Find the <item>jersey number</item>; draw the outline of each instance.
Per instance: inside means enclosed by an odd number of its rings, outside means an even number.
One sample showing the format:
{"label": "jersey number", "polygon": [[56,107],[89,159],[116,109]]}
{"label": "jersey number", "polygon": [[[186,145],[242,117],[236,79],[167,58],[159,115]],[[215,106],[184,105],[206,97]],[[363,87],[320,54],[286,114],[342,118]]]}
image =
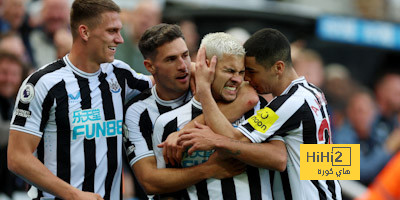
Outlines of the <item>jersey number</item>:
{"label": "jersey number", "polygon": [[[325,144],[331,144],[331,133],[329,125],[326,119],[323,119],[323,120],[319,128],[318,133],[318,141],[321,142],[325,142]],[[324,137],[325,135],[325,139],[324,141]]]}

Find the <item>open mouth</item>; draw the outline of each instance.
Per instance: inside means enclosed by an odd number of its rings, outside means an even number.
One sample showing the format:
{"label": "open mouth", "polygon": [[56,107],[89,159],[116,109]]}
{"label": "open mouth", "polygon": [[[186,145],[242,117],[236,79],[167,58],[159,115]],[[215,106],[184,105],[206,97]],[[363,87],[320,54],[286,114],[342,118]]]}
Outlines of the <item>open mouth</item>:
{"label": "open mouth", "polygon": [[227,86],[225,86],[224,89],[231,91],[236,91],[237,87]]}
{"label": "open mouth", "polygon": [[116,47],[109,47],[110,50],[115,51],[116,51]]}
{"label": "open mouth", "polygon": [[181,74],[183,75],[177,77],[176,79],[181,80],[185,79],[188,75],[186,72],[185,74]]}

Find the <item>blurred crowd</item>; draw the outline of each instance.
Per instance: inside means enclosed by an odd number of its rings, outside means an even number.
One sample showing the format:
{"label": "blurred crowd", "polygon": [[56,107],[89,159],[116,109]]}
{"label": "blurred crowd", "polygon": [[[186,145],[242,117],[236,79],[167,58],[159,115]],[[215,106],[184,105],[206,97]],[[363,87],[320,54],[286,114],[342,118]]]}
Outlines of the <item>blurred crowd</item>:
{"label": "blurred crowd", "polygon": [[[332,135],[334,143],[343,144],[360,144],[361,152],[361,175],[360,183],[370,187],[369,193],[362,197],[369,200],[368,194],[375,194],[373,191],[377,184],[385,186],[388,181],[395,185],[400,182],[399,168],[400,132],[400,72],[395,70],[387,70],[376,75],[376,80],[373,87],[368,87],[354,80],[347,67],[336,63],[324,63],[323,59],[318,52],[308,48],[305,41],[293,41],[292,46],[292,54],[294,67],[299,75],[305,76],[308,81],[323,89],[330,106],[330,113],[332,120]],[[9,125],[17,91],[22,82],[31,72],[48,63],[67,54],[72,44],[72,37],[69,32],[69,9],[72,2],[68,0],[0,0],[0,110],[1,114],[0,127],[0,181],[0,193],[11,198],[15,191],[25,191],[29,187],[26,183],[8,171],[6,162],[8,134]],[[118,47],[116,58],[122,60],[132,66],[134,70],[144,74],[149,74],[143,65],[143,57],[137,47],[138,40],[147,28],[162,22],[162,5],[153,0],[145,0],[136,2],[134,9],[123,9],[121,15],[124,26],[122,33],[125,42]],[[176,21],[182,28],[193,61],[194,62],[200,39],[194,20],[186,19]],[[140,188],[134,180],[130,167],[125,167],[125,187],[124,194],[127,199],[140,195]],[[239,27],[233,27],[228,30],[221,30],[231,34],[244,42],[251,34]],[[387,164],[397,154],[397,161],[392,161],[388,169],[382,170]],[[385,174],[378,175],[381,171],[393,176],[385,179]],[[268,101],[272,96],[265,96]],[[31,5],[31,9],[26,8]]]}

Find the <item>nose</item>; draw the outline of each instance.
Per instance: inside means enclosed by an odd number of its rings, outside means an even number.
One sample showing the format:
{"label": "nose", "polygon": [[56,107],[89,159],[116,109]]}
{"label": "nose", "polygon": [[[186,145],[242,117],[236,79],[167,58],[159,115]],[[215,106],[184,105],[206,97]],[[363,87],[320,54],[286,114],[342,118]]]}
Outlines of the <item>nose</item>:
{"label": "nose", "polygon": [[117,37],[115,40],[115,41],[117,44],[121,44],[124,43],[124,39],[122,37],[120,32],[118,32]]}
{"label": "nose", "polygon": [[178,70],[181,71],[187,71],[188,66],[186,65],[185,60],[181,57],[179,57],[178,60]]}
{"label": "nose", "polygon": [[242,76],[238,73],[236,73],[232,76],[231,81],[234,82],[241,84],[243,80],[243,76]]}

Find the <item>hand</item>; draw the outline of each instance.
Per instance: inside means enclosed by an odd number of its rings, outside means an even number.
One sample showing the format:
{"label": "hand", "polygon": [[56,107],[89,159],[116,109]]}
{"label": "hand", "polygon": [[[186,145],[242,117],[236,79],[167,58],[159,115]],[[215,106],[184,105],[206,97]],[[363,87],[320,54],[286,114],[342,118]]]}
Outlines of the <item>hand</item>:
{"label": "hand", "polygon": [[188,150],[188,154],[191,155],[194,151],[201,150],[211,150],[215,148],[217,142],[226,139],[226,137],[216,134],[207,126],[196,122],[194,122],[195,124],[195,128],[184,130],[180,133],[178,141],[178,145],[179,145],[184,149],[189,148]]}
{"label": "hand", "polygon": [[190,73],[191,71],[190,80],[190,89],[193,95],[193,97],[196,93],[196,84],[195,79],[196,81],[195,75],[196,67],[196,63],[192,62],[191,61]]}
{"label": "hand", "polygon": [[196,90],[197,93],[201,92],[202,89],[207,89],[209,90],[214,79],[215,68],[217,61],[217,60],[216,56],[213,56],[210,63],[206,59],[206,50],[203,46],[198,52],[196,60],[196,70],[195,74]]}
{"label": "hand", "polygon": [[178,165],[181,161],[182,157],[183,149],[179,144],[178,146],[178,142],[180,131],[178,131],[170,134],[165,141],[157,145],[157,147],[162,148],[163,148],[163,156],[166,164],[170,164],[174,167],[176,163]]}
{"label": "hand", "polygon": [[205,163],[211,165],[213,168],[211,178],[221,179],[228,178],[238,175],[242,173],[243,173],[246,168],[245,164],[237,160],[226,156],[218,150],[216,150],[209,158],[207,162]]}

